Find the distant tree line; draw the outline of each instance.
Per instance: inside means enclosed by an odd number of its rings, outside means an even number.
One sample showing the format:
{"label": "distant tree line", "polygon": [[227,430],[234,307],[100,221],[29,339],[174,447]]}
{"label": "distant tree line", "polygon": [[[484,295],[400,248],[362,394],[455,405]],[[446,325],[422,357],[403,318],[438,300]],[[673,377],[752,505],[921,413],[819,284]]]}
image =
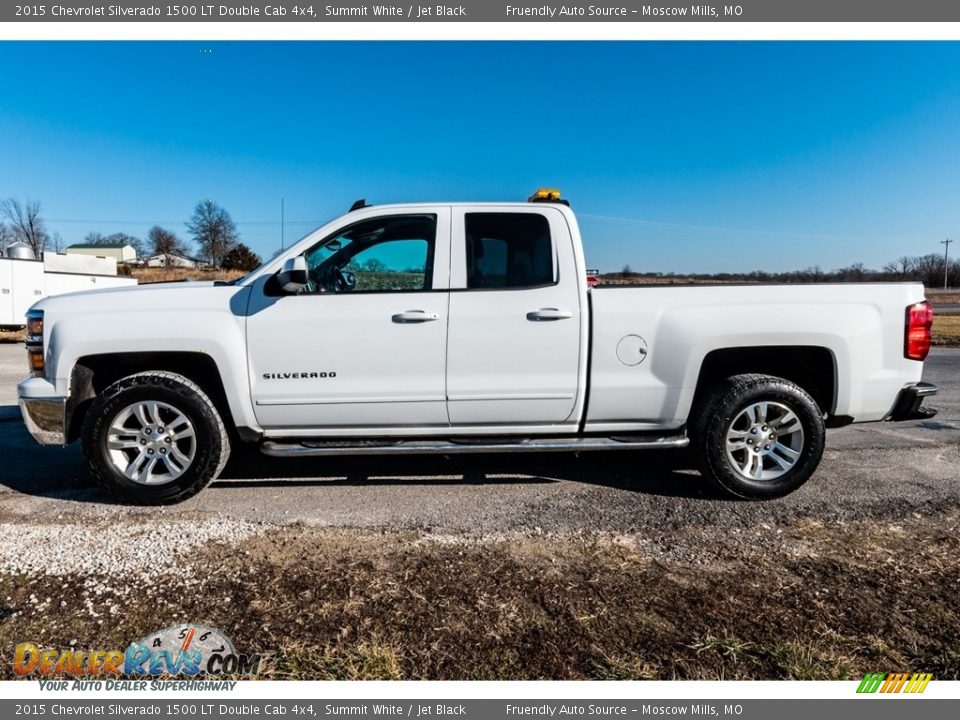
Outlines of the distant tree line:
{"label": "distant tree line", "polygon": [[[673,278],[712,282],[739,282],[788,284],[792,283],[871,282],[913,281],[922,283],[928,287],[943,287],[945,262],[942,254],[931,253],[923,256],[903,256],[883,266],[881,270],[867,268],[863,263],[856,263],[833,270],[824,270],[819,266],[812,266],[802,270],[782,272],[768,272],[757,270],[746,273],[712,273],[634,272],[628,264],[624,266],[620,272],[605,274],[606,277],[628,280],[640,280],[644,278]],[[950,259],[947,268],[947,283],[949,287],[960,287],[960,259]]]}
{"label": "distant tree line", "polygon": [[[91,230],[83,239],[84,244],[98,246],[131,245],[140,259],[153,256],[163,256],[168,267],[173,256],[192,257],[195,242],[198,258],[216,268],[249,271],[262,264],[260,257],[241,241],[235,224],[227,211],[211,200],[202,200],[195,208],[186,228],[192,237],[192,242],[182,239],[172,231],[157,225],[149,229],[145,240],[122,232],[107,234]],[[0,202],[0,252],[15,241],[27,244],[39,258],[45,250],[60,252],[63,248],[60,233],[50,233],[43,218],[41,205],[38,201],[10,198]]]}

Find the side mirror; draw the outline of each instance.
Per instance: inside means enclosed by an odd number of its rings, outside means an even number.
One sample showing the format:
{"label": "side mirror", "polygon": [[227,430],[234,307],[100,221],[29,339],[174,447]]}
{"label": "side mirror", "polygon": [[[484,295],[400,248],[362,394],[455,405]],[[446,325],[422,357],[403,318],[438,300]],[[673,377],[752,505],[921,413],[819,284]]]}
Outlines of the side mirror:
{"label": "side mirror", "polygon": [[286,260],[281,270],[277,275],[277,283],[284,293],[291,294],[295,294],[301,291],[308,283],[308,268],[305,256],[300,255]]}

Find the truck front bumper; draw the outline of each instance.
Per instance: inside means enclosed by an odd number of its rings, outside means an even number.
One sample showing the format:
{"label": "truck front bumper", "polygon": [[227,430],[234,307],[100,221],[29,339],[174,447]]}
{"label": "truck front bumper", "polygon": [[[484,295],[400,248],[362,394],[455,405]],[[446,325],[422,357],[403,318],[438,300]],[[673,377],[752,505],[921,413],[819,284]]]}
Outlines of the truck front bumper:
{"label": "truck front bumper", "polygon": [[887,419],[891,421],[920,420],[931,418],[938,413],[936,409],[921,407],[924,399],[937,393],[939,389],[934,385],[929,383],[921,382],[901,390],[890,414]]}
{"label": "truck front bumper", "polygon": [[41,445],[66,445],[66,420],[67,398],[53,394],[54,388],[53,384],[41,378],[29,378],[18,385],[20,411],[28,432]]}

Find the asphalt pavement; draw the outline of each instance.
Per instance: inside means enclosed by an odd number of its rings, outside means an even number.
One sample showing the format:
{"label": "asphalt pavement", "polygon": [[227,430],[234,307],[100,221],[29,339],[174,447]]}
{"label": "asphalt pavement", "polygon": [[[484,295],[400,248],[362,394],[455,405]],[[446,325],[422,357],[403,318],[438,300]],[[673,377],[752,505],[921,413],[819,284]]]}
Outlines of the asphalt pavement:
{"label": "asphalt pavement", "polygon": [[925,365],[924,379],[939,385],[941,393],[928,403],[939,408],[939,415],[928,421],[865,424],[829,431],[824,461],[814,478],[793,495],[771,502],[743,502],[721,498],[704,485],[684,452],[658,452],[509,455],[291,460],[265,458],[254,449],[237,449],[221,478],[188,502],[164,508],[137,508],[117,505],[88,479],[77,444],[64,448],[41,448],[29,438],[15,409],[15,382],[25,374],[25,358],[21,344],[0,344],[0,520],[38,524],[69,517],[99,521],[160,515],[169,520],[220,517],[268,524],[425,531],[438,535],[504,537],[514,534],[561,534],[626,533],[697,525],[736,528],[808,518],[835,521],[864,518],[895,519],[913,514],[938,512],[960,506],[960,349],[934,349]]}

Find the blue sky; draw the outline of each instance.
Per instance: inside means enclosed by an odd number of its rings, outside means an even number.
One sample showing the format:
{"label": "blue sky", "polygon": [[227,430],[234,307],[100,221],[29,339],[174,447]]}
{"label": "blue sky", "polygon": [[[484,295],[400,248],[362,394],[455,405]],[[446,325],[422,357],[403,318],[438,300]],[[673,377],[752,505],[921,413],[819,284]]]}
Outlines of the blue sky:
{"label": "blue sky", "polygon": [[198,199],[212,198],[230,211],[246,244],[267,257],[280,246],[280,201],[285,198],[287,243],[348,208],[352,201],[519,200],[541,185],[560,187],[580,215],[589,265],[601,268],[685,272],[783,270],[819,265],[826,270],[857,261],[876,268],[898,256],[942,252],[941,239],[960,236],[960,43],[751,43],[695,42],[384,43],[2,42],[0,62],[8,78],[0,95],[0,196],[41,200],[49,228],[74,243],[90,231],[144,234],[157,223],[186,236],[184,224]]}

